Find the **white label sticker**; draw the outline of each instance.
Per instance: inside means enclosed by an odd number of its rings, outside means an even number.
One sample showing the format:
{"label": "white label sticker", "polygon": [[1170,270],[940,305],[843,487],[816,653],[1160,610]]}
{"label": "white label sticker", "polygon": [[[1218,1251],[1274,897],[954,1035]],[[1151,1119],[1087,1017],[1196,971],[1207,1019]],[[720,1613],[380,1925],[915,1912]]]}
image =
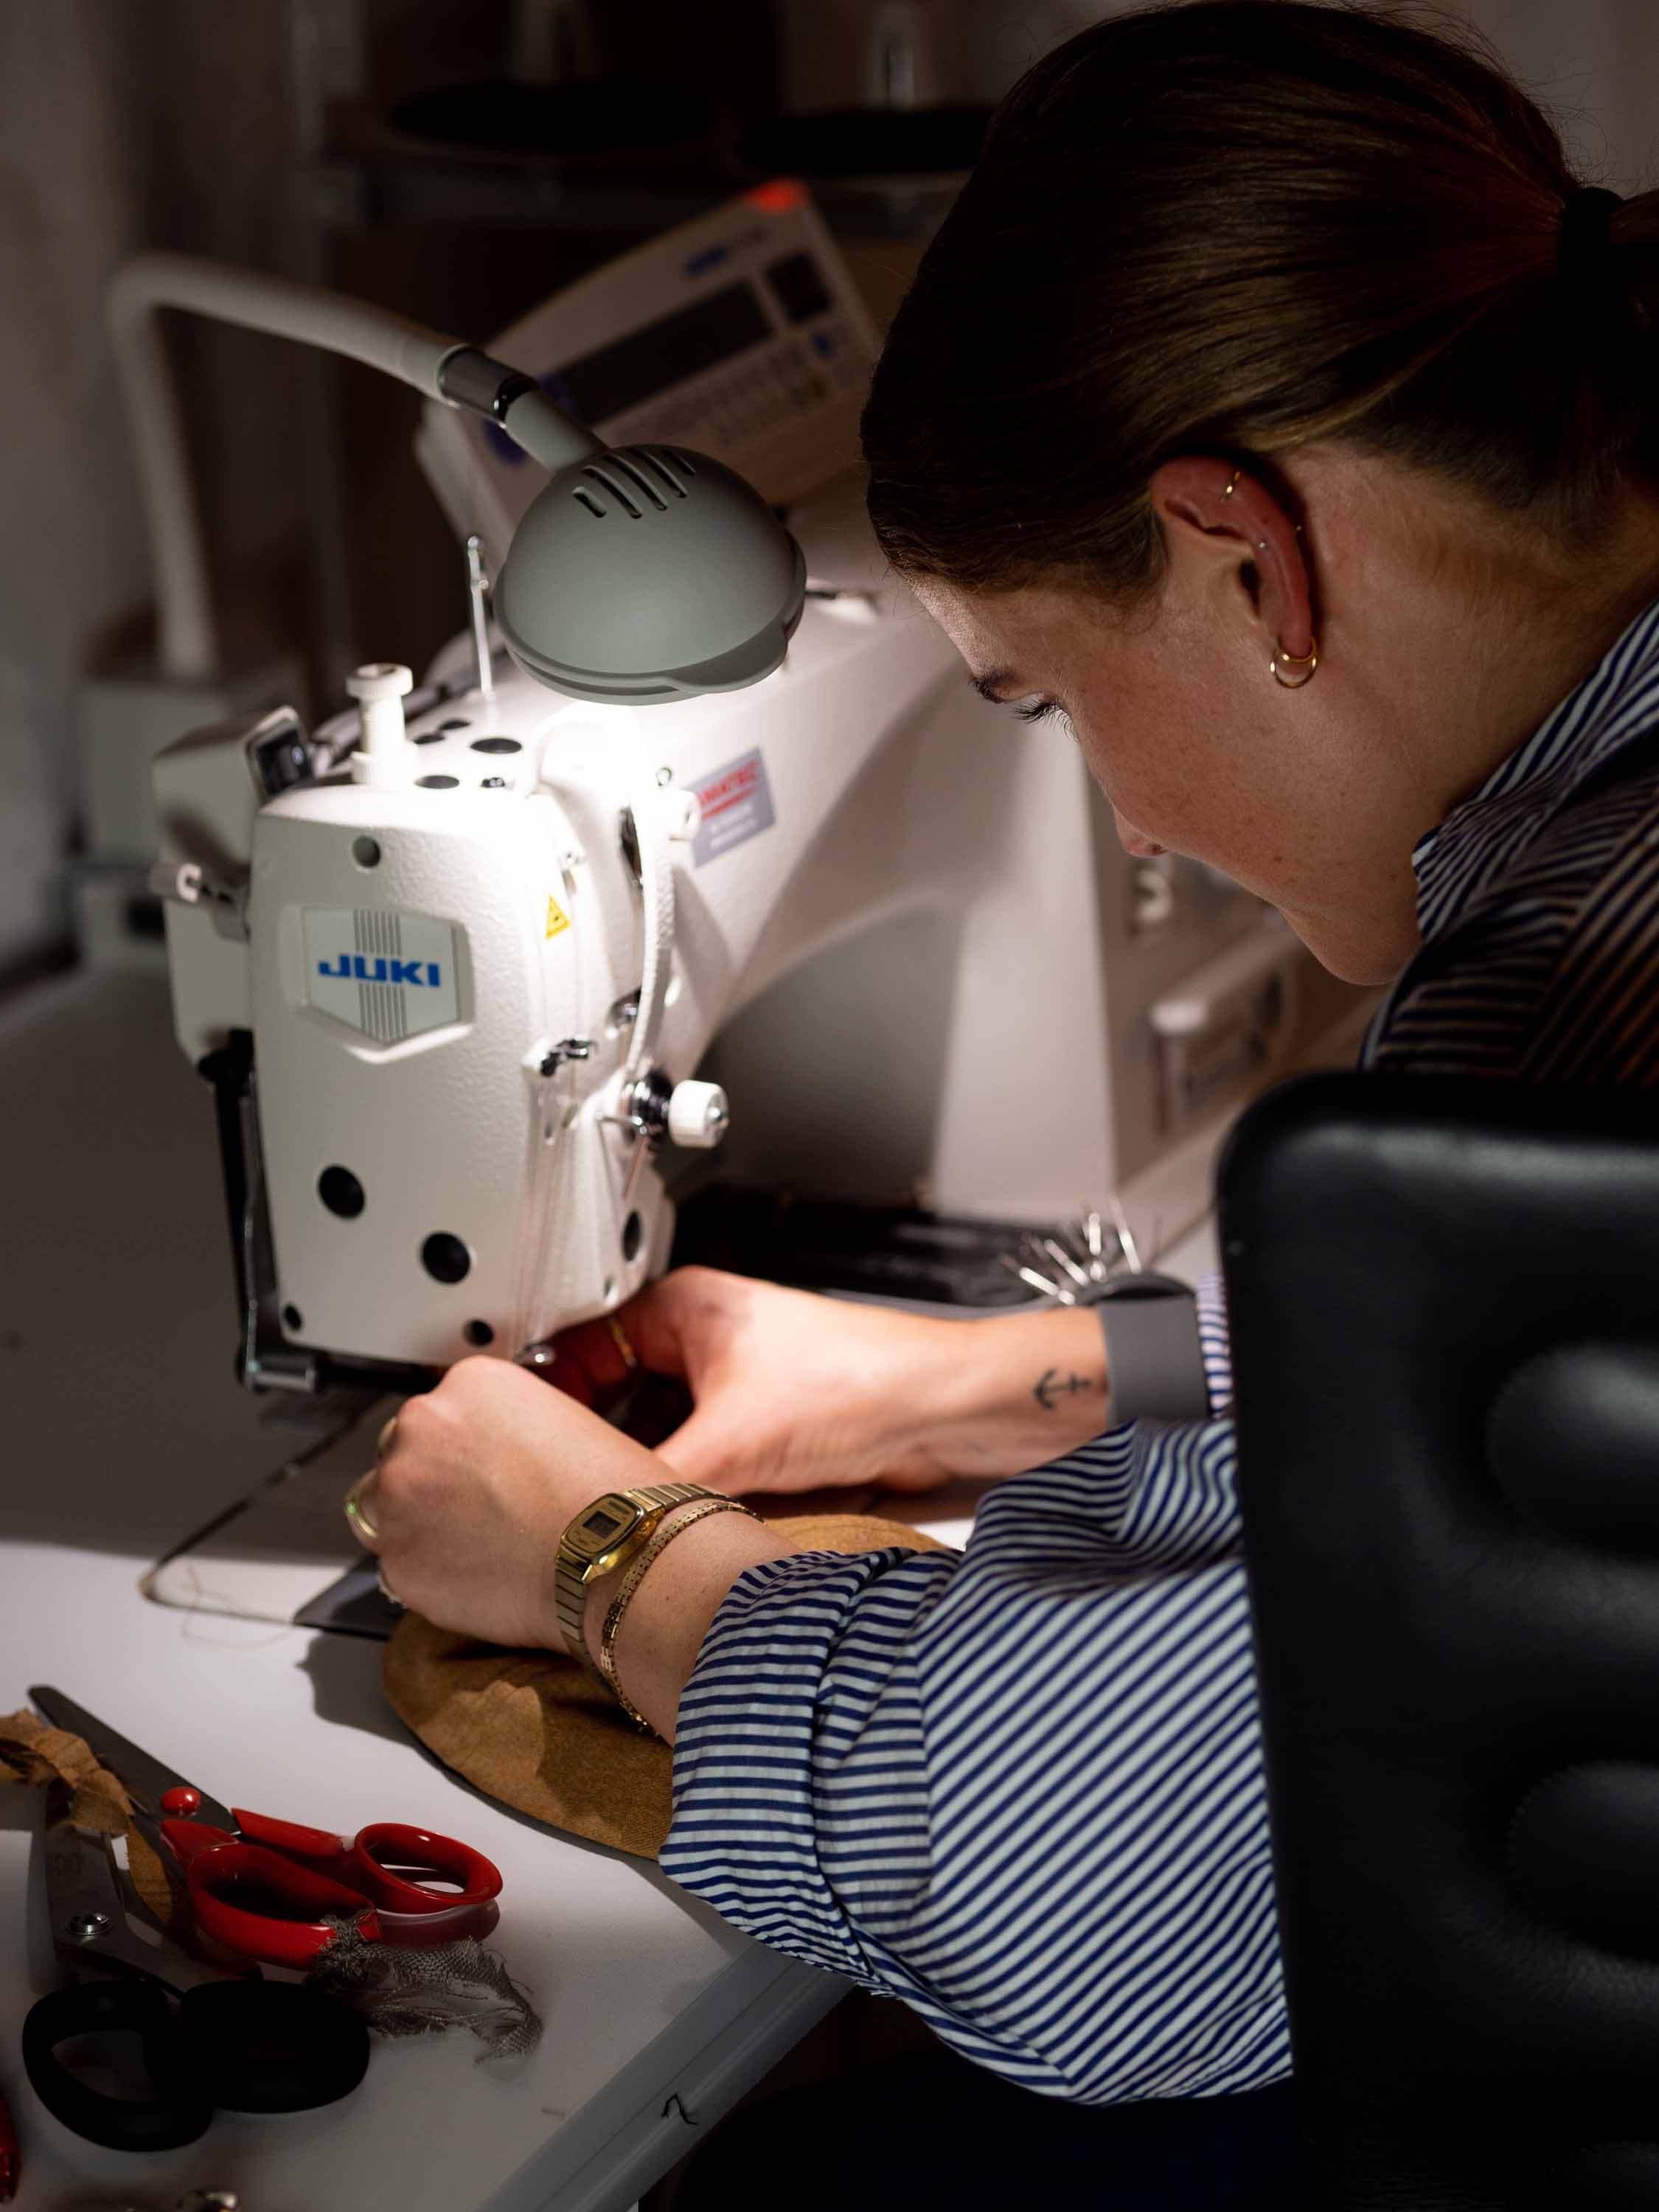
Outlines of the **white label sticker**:
{"label": "white label sticker", "polygon": [[450,925],[424,916],[385,910],[307,909],[303,912],[307,1003],[379,1042],[393,1042],[459,1019],[456,933]]}
{"label": "white label sticker", "polygon": [[757,747],[705,777],[695,787],[701,808],[701,824],[692,846],[693,864],[698,868],[774,826],[775,817],[763,755]]}

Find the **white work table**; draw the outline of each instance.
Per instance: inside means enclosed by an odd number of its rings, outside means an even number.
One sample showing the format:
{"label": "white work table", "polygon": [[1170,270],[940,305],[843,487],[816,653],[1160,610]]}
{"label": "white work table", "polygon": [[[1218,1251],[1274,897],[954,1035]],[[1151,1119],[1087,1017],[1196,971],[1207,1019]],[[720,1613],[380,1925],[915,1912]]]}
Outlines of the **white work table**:
{"label": "white work table", "polygon": [[22,1706],[30,1683],[49,1682],[228,1802],[347,1829],[378,1818],[407,1820],[464,1837],[501,1867],[503,1919],[494,1942],[547,2023],[539,2052],[513,2068],[474,2063],[483,2046],[467,2033],[376,2048],[366,2084],[340,2106],[277,2121],[220,2117],[195,2147],[143,2157],[81,2143],[40,2109],[21,2073],[18,2034],[28,2003],[46,1985],[42,1899],[27,1893],[28,1834],[0,1826],[0,2077],[23,2141],[22,2212],[125,2203],[169,2207],[187,2187],[237,2188],[246,2212],[617,2212],[669,2166],[836,2002],[845,1985],[752,1944],[641,1862],[558,1837],[494,1805],[437,1767],[408,1738],[381,1698],[379,1643],[165,1609],[139,1595],[137,1577],[161,1551],[289,1457],[297,1440],[232,1379],[233,1300],[210,1097],[173,1046],[162,976],[121,969],[79,974],[37,990],[0,1016],[0,1712]]}
{"label": "white work table", "polygon": [[[505,1876],[498,1948],[547,2023],[540,2051],[513,2069],[474,2063],[482,2046],[467,2034],[377,2047],[364,2087],[336,2108],[276,2122],[221,2116],[196,2147],[148,2159],[82,2144],[40,2109],[21,2072],[18,2031],[32,1997],[48,1985],[43,1899],[27,1897],[27,1834],[0,1826],[0,2077],[23,2136],[25,2212],[130,2203],[169,2208],[186,2187],[235,2187],[249,2212],[622,2212],[837,2002],[846,1985],[752,1944],[643,1863],[557,1836],[495,1805],[438,1767],[408,1737],[382,1698],[380,1643],[161,1607],[139,1595],[138,1577],[164,1552],[246,1494],[311,1440],[234,1381],[231,1274],[210,1097],[173,1045],[163,973],[103,968],[60,979],[0,1012],[0,1714],[23,1705],[29,1684],[48,1682],[227,1802],[349,1831],[371,1820],[404,1820],[464,1838],[497,1863]],[[976,1488],[885,1505],[957,1543],[966,1539]],[[1212,1231],[1200,1224],[1164,1263],[1188,1273],[1213,1264]]]}

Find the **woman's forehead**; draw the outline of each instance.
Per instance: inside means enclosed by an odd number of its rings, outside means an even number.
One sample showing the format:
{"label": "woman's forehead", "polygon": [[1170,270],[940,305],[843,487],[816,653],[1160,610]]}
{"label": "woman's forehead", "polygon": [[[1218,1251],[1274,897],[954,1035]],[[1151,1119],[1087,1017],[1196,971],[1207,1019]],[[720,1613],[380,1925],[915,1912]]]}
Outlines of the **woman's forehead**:
{"label": "woman's forehead", "polygon": [[916,599],[959,652],[976,686],[988,696],[1021,697],[1044,681],[1050,665],[1075,649],[1088,630],[1086,613],[1072,594],[1034,585],[1010,592],[975,593],[934,578],[923,578],[912,586]]}

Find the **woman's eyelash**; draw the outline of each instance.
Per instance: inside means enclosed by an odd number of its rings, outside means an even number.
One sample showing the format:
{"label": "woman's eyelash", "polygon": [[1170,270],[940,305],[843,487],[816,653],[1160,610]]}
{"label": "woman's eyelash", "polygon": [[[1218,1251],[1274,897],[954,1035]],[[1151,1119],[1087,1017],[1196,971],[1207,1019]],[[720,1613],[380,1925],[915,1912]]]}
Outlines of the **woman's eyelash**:
{"label": "woman's eyelash", "polygon": [[1033,724],[1059,714],[1061,711],[1057,702],[1045,699],[1027,706],[1018,707],[1014,710],[1018,719],[1024,723]]}

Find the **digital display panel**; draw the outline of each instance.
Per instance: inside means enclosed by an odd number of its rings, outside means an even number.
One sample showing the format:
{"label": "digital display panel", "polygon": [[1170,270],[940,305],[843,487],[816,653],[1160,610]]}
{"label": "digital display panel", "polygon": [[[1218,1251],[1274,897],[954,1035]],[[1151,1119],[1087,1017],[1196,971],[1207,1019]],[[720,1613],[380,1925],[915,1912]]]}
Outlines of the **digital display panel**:
{"label": "digital display panel", "polygon": [[563,395],[583,422],[591,422],[615,416],[773,336],[772,328],[751,285],[741,281],[592,353],[562,366],[558,373]]}
{"label": "digital display panel", "polygon": [[617,1517],[597,1510],[588,1516],[583,1524],[586,1532],[600,1539],[610,1535],[623,1524]]}

